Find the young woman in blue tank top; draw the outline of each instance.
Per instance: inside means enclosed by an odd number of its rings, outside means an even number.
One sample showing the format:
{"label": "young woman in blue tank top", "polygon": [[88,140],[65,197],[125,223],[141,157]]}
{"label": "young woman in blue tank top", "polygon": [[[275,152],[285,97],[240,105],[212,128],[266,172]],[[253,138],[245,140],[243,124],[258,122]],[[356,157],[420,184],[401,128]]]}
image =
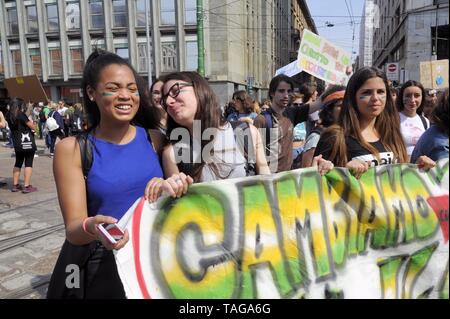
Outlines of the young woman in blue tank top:
{"label": "young woman in blue tank top", "polygon": [[[157,129],[160,121],[157,109],[149,107],[148,101],[139,97],[144,95],[145,84],[130,64],[115,54],[102,51],[96,51],[89,56],[85,66],[82,84],[85,111],[89,119],[88,139],[92,147],[93,161],[85,182],[83,172],[80,148],[75,136],[62,140],[56,147],[54,162],[54,175],[58,193],[58,197],[66,228],[66,245],[72,247],[91,247],[88,261],[81,266],[86,268],[82,285],[82,293],[63,288],[64,292],[57,292],[63,278],[60,272],[65,270],[64,260],[62,251],[51,280],[48,298],[125,298],[124,290],[117,271],[112,249],[121,249],[129,239],[128,231],[115,245],[110,244],[100,234],[96,226],[102,223],[112,224],[118,221],[135,201],[144,194],[146,183],[153,178],[161,178],[163,174],[159,160],[146,129]],[[145,129],[136,125],[144,125]]]}

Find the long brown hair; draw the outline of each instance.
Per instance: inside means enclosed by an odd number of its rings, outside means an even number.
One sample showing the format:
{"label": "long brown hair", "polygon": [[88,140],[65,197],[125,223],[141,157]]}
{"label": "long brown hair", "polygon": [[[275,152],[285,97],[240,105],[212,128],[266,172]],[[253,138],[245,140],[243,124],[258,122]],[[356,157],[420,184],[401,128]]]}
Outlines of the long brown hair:
{"label": "long brown hair", "polygon": [[[193,120],[199,120],[201,124],[201,137],[204,131],[209,128],[219,128],[227,123],[222,116],[219,102],[217,97],[205,79],[195,72],[184,71],[172,73],[164,77],[164,84],[171,80],[180,80],[192,84],[197,102],[197,109]],[[214,139],[214,136],[209,140],[201,140],[200,163],[179,163],[178,166],[182,172],[191,175],[196,182],[200,176],[201,170],[205,163],[203,156],[201,156],[204,147]],[[167,122],[167,135],[170,139],[171,132],[177,128],[181,127],[169,114]],[[170,140],[171,144],[176,144],[178,140]],[[192,142],[192,136],[190,136],[191,140],[191,155],[193,151]]]}
{"label": "long brown hair", "polygon": [[348,161],[347,154],[347,147],[345,141],[345,137],[352,137],[358,141],[362,147],[379,159],[379,154],[378,150],[364,139],[361,134],[360,121],[360,114],[357,107],[356,93],[364,84],[369,79],[378,77],[382,79],[385,85],[386,93],[386,104],[384,110],[376,119],[375,124],[375,128],[380,137],[380,141],[387,150],[394,153],[394,158],[400,163],[406,163],[408,160],[406,149],[400,130],[400,121],[398,113],[390,94],[388,82],[385,73],[378,69],[373,67],[366,67],[359,69],[350,79],[344,97],[343,104],[338,121],[339,128],[330,127],[327,133],[324,132],[324,137],[328,137],[332,138],[332,134],[335,134],[335,142],[331,141],[333,158],[328,158],[337,166],[344,167]]}

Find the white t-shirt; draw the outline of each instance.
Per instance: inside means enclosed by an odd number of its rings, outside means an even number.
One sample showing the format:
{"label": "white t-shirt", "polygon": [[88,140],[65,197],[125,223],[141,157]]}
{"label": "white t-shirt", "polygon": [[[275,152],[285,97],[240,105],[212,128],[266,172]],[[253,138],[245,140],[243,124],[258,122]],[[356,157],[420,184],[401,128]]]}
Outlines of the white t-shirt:
{"label": "white t-shirt", "polygon": [[[400,123],[402,136],[406,146],[407,152],[409,156],[411,155],[415,146],[421,135],[425,132],[425,128],[423,123],[419,115],[412,117],[405,116],[401,111],[400,114]],[[427,129],[430,125],[429,120],[425,118],[427,125]]]}

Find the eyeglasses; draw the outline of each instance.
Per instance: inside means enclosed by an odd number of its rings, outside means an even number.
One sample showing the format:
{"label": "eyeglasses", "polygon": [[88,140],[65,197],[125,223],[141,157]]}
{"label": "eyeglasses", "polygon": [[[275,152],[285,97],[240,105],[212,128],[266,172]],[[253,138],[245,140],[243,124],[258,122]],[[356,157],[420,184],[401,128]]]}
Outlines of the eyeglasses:
{"label": "eyeglasses", "polygon": [[193,87],[193,84],[189,83],[181,82],[176,82],[176,83],[172,85],[166,94],[162,94],[162,105],[165,109],[167,107],[166,104],[167,99],[169,96],[175,99],[180,93],[184,87]]}

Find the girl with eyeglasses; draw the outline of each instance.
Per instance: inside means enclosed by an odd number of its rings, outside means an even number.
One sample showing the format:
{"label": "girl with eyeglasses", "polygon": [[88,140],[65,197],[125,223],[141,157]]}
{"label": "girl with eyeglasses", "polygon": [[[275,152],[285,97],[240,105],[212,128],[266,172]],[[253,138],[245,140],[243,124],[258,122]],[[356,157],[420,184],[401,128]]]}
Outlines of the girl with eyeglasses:
{"label": "girl with eyeglasses", "polygon": [[[178,72],[167,75],[162,89],[162,104],[168,114],[167,133],[170,143],[163,149],[162,160],[164,172],[167,179],[163,181],[156,178],[149,181],[144,195],[151,201],[155,201],[161,193],[164,184],[172,185],[174,190],[177,185],[184,186],[177,189],[176,197],[186,193],[188,185],[194,182],[203,182],[247,176],[257,174],[271,174],[264,156],[264,148],[258,131],[252,124],[244,124],[235,126],[223,119],[217,98],[205,79],[194,72]],[[246,136],[246,141],[241,140],[234,130],[238,126],[242,131],[242,136]]]}

